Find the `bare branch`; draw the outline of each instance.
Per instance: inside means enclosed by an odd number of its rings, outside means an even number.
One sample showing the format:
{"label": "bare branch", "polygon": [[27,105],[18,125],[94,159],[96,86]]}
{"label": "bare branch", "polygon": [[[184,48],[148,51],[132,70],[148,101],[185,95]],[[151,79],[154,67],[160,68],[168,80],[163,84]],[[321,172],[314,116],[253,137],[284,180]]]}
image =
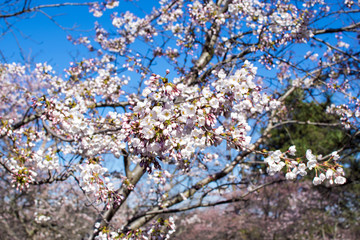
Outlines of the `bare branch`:
{"label": "bare branch", "polygon": [[348,26],[339,28],[320,29],[316,29],[313,33],[315,35],[325,34],[329,33],[344,32],[358,32],[360,31],[359,26],[360,28],[360,22],[359,22]]}
{"label": "bare branch", "polygon": [[246,201],[246,197],[252,193],[256,192],[261,189],[265,187],[273,184],[282,182],[284,181],[283,179],[279,179],[279,180],[272,181],[261,185],[251,189],[251,190],[241,195],[236,197],[232,197],[231,199],[223,200],[214,202],[206,203],[201,203],[201,202],[195,205],[187,206],[189,207],[178,208],[172,209],[166,208],[159,210],[149,211],[142,214],[141,216],[151,215],[158,214],[174,213],[178,212],[182,212],[198,208],[205,207],[211,207],[219,205],[232,203],[242,201]]}
{"label": "bare branch", "polygon": [[335,127],[339,127],[343,125],[340,123],[328,123],[314,122],[306,121],[290,120],[286,120],[288,121],[283,121],[272,126],[272,128],[275,128],[283,125],[290,124],[310,125],[318,126]]}
{"label": "bare branch", "polygon": [[20,11],[19,11],[12,13],[0,15],[0,18],[9,18],[21,15],[26,13],[35,12],[41,9],[50,8],[54,8],[68,6],[89,6],[93,5],[98,2],[86,2],[84,3],[65,3],[49,4],[39,5],[31,8],[24,6],[24,8]]}

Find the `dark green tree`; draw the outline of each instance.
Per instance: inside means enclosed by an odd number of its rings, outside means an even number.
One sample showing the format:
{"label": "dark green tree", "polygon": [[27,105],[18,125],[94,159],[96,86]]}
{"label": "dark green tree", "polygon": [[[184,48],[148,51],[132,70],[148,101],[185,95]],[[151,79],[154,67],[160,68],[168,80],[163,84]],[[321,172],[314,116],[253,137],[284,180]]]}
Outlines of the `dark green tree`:
{"label": "dark green tree", "polygon": [[325,112],[327,108],[331,103],[331,95],[326,96],[326,100],[320,103],[313,101],[309,102],[305,100],[306,95],[303,90],[300,89],[289,96],[285,102],[286,110],[279,115],[283,119],[284,124],[280,124],[270,132],[271,136],[265,143],[265,147],[269,150],[274,150],[278,149],[285,151],[292,145],[296,145],[298,156],[304,156],[307,149],[311,149],[313,153],[317,155],[321,154],[323,155],[328,154],[335,149],[340,149],[344,147],[347,149],[354,148],[353,139],[351,136],[351,132],[346,130],[340,125],[338,116],[331,115]]}

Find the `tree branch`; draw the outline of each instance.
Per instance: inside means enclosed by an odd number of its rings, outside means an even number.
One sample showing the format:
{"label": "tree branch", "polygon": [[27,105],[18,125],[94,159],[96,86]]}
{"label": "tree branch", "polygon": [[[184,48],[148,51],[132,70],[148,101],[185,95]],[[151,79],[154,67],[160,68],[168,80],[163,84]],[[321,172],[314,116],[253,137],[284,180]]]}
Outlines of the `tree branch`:
{"label": "tree branch", "polygon": [[49,4],[41,5],[30,8],[24,6],[24,8],[20,11],[12,13],[0,15],[0,18],[8,18],[18,16],[26,13],[35,12],[41,9],[48,8],[53,8],[67,6],[89,6],[93,5],[98,2],[88,2],[84,3],[67,3]]}
{"label": "tree branch", "polygon": [[232,199],[223,200],[215,202],[209,203],[198,203],[198,204],[186,207],[174,209],[170,209],[166,208],[159,210],[155,210],[146,212],[141,215],[142,216],[157,214],[171,213],[182,212],[202,207],[210,207],[225,204],[237,202],[242,201],[246,201],[245,198],[246,197],[252,193],[256,192],[261,189],[267,186],[277,183],[283,182],[285,180],[281,179],[277,180],[266,183],[256,187],[240,196],[231,198]]}
{"label": "tree branch", "polygon": [[[126,184],[122,184],[121,188],[116,192],[123,197],[122,201],[120,204],[116,203],[113,203],[107,210],[106,206],[103,211],[98,217],[98,218],[95,223],[100,223],[100,226],[97,228],[94,227],[90,234],[89,238],[87,239],[91,240],[95,239],[99,232],[99,230],[108,225],[116,213],[120,208],[126,201],[126,200],[132,191]],[[144,174],[143,168],[138,164],[137,164],[134,170],[130,173],[128,177],[130,183],[134,188],[138,182]]]}
{"label": "tree branch", "polygon": [[345,32],[357,32],[360,30],[358,29],[360,26],[360,22],[359,22],[348,26],[340,28],[336,28],[322,29],[317,29],[312,33],[315,35],[325,34],[328,33]]}

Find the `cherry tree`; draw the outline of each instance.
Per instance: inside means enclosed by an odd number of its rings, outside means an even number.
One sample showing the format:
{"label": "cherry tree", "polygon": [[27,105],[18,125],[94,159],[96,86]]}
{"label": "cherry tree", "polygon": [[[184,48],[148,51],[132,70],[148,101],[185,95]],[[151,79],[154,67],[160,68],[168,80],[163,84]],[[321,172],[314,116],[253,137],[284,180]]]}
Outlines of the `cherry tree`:
{"label": "cherry tree", "polygon": [[[151,12],[139,15],[121,9],[121,1],[108,0],[86,3],[95,18],[103,18],[103,12],[111,11],[112,28],[106,29],[96,22],[93,36],[68,36],[70,41],[95,53],[97,57],[77,60],[61,73],[56,73],[48,63],[38,63],[31,66],[18,63],[0,63],[1,102],[0,106],[1,172],[17,193],[57,186],[67,189],[77,187],[78,191],[72,196],[97,213],[84,237],[91,239],[167,239],[175,229],[173,213],[238,201],[266,186],[276,183],[272,180],[264,181],[265,176],[278,174],[294,181],[306,175],[313,175],[313,184],[341,185],[347,182],[341,160],[345,145],[322,156],[316,156],[309,148],[304,156],[296,155],[296,146],[289,146],[287,151],[267,151],[262,144],[270,138],[272,129],[289,124],[308,124],[322,126],[343,126],[355,137],[359,134],[359,56],[360,6],[353,1],[267,1],[218,0],[212,1],[160,0]],[[308,101],[324,102],[324,96],[330,94],[333,104],[326,111],[339,119],[338,123],[299,121],[291,119],[291,110],[286,105],[286,99],[297,89],[303,89]],[[2,14],[0,18],[6,19],[47,8],[67,4],[33,6],[29,3],[21,10]],[[57,213],[49,208],[40,218],[38,210],[30,212],[39,225],[53,220]],[[247,190],[241,196],[228,196],[235,187]],[[58,192],[56,187],[47,191],[54,199]],[[253,166],[266,165],[266,172]],[[34,194],[34,200],[42,197]]]}

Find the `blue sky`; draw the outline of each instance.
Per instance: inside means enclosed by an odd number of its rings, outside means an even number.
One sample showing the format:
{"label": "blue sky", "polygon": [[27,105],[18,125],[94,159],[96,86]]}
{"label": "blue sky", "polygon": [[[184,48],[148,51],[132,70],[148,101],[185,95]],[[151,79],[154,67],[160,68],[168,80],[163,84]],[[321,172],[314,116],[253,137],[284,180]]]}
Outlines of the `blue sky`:
{"label": "blue sky", "polygon": [[[94,17],[89,11],[88,6],[70,6],[72,7],[49,8],[43,10],[47,15],[52,16],[55,21],[62,26],[69,29],[67,30],[62,29],[42,13],[31,13],[17,17],[5,19],[8,23],[13,24],[8,32],[4,20],[0,20],[1,34],[5,33],[0,39],[1,62],[22,62],[27,61],[32,63],[41,62],[46,62],[52,65],[57,72],[61,72],[74,58],[79,59],[90,57],[91,55],[85,47],[75,46],[66,39],[67,35],[72,35],[77,36],[81,35],[88,36],[93,36],[94,21],[97,21],[106,28],[109,28],[111,24],[110,14],[115,11],[107,10],[103,16],[99,18]],[[125,1],[120,1],[120,7],[113,9],[119,13],[129,11],[141,16],[144,13],[135,6],[136,2],[133,3]],[[150,0],[146,1],[142,1],[140,6],[145,12],[150,12],[153,6],[159,3],[157,1]],[[47,0],[38,0],[32,2],[37,5],[52,4],[56,1]],[[78,0],[68,1],[60,0],[55,3],[66,2],[90,2]]]}

